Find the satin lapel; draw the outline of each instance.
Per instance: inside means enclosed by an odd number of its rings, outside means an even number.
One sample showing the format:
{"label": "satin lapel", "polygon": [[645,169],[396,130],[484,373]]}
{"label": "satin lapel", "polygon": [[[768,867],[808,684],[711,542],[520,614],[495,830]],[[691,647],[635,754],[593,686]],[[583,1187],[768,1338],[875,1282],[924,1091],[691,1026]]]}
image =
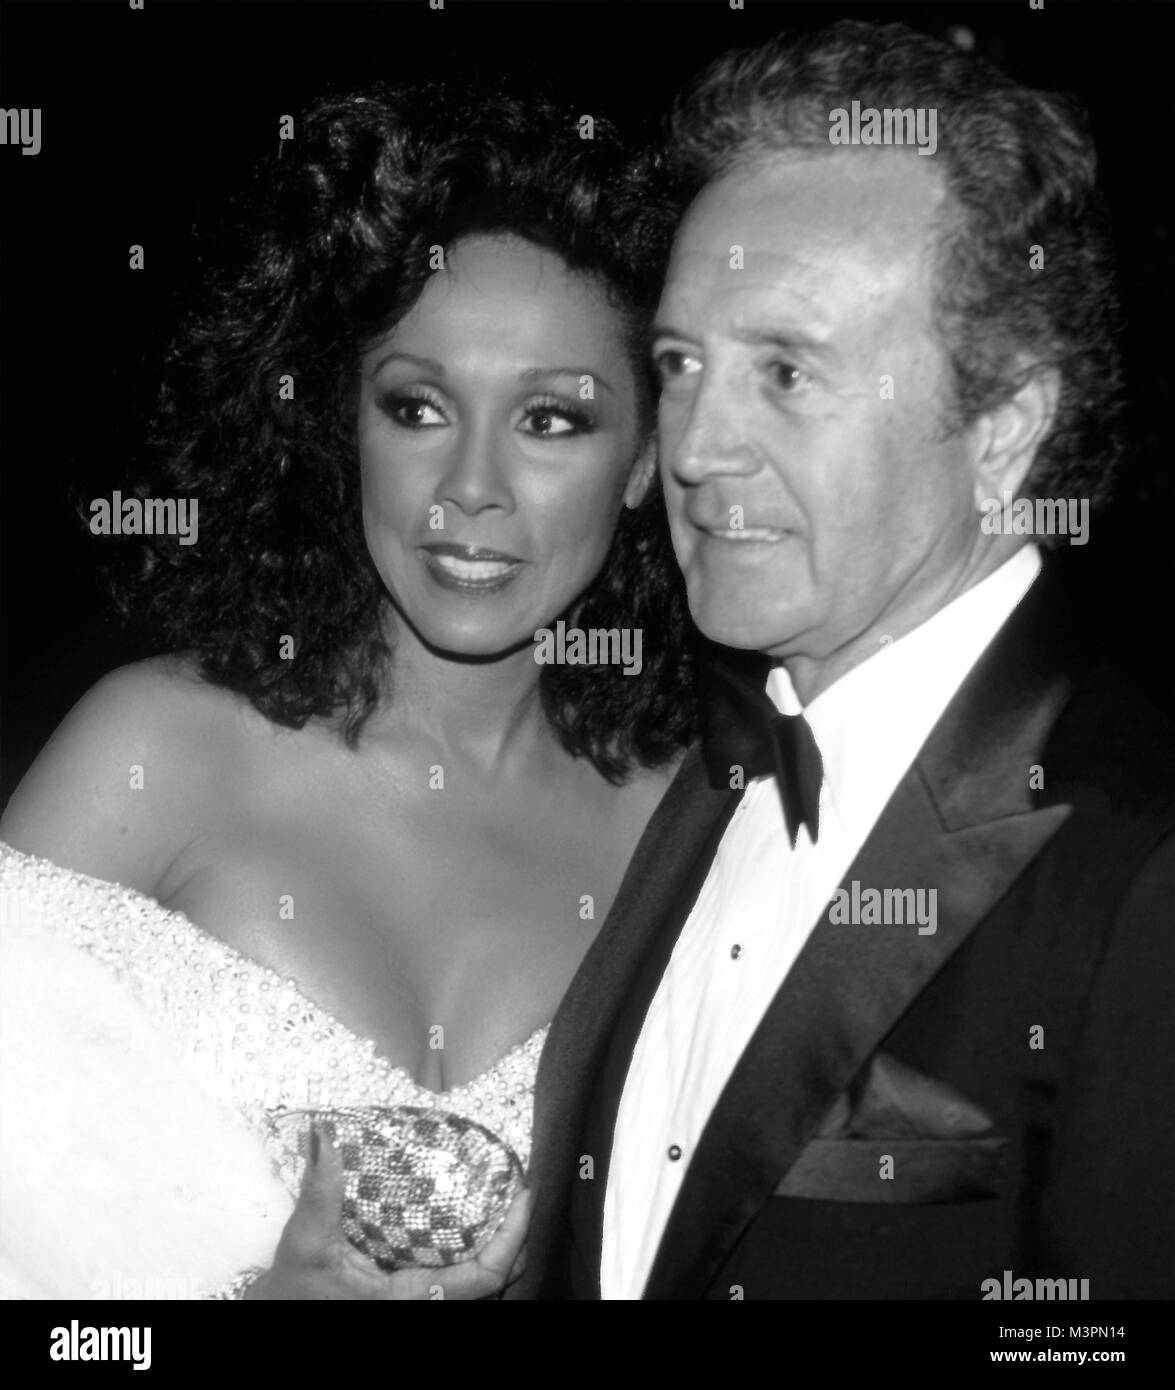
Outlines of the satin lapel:
{"label": "satin lapel", "polygon": [[1047,735],[1072,686],[1063,658],[1068,646],[1057,626],[1056,594],[1046,572],[959,692],[888,804],[841,887],[937,889],[937,929],[920,935],[916,925],[865,925],[834,922],[826,911],[741,1057],[704,1131],[667,1226],[644,1296],[649,1299],[702,1297],[714,1273],[817,1129],[825,1114],[917,996],[1069,816],[1069,805],[1046,805],[1029,790],[1029,769],[1041,759]]}
{"label": "satin lapel", "polygon": [[[697,892],[709,864],[708,846],[722,830],[738,802],[738,794],[710,789],[698,746],[690,750],[637,847],[611,911],[561,1003],[545,1045],[536,1082],[534,1133],[530,1172],[539,1187],[528,1246],[528,1261],[538,1278],[546,1261],[558,1257],[547,1245],[557,1234],[570,1180],[577,1170],[580,1124],[610,1036],[652,946],[673,921],[682,892]],[[528,1276],[521,1289],[523,1297],[532,1280]]]}

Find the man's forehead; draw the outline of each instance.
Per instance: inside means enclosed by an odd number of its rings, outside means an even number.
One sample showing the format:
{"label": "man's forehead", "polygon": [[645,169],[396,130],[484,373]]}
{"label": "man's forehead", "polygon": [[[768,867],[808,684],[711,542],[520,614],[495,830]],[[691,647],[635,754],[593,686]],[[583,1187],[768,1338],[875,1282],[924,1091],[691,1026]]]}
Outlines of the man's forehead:
{"label": "man's forehead", "polygon": [[933,221],[943,197],[941,177],[908,151],[856,149],[808,157],[769,156],[738,168],[707,185],[689,210],[676,239],[662,307],[671,311],[677,303],[722,297],[725,318],[754,317],[754,305],[774,315],[794,310],[808,320],[840,317],[848,299],[876,301],[907,292],[927,280]]}
{"label": "man's forehead", "polygon": [[752,273],[691,274],[691,258],[683,258],[673,271],[664,291],[657,317],[659,325],[667,327],[684,312],[683,324],[700,320],[716,326],[721,322],[723,334],[748,343],[777,336],[782,330],[803,328],[805,335],[817,340],[834,329],[838,315],[820,290],[819,267],[805,265],[791,256],[778,256],[762,262]]}
{"label": "man's forehead", "polygon": [[765,155],[740,165],[706,185],[687,212],[675,245],[675,255],[719,254],[735,246],[804,260],[826,249],[842,253],[852,250],[866,259],[888,259],[896,249],[924,247],[944,195],[942,177],[933,160],[919,159],[910,150],[880,147],[848,147],[813,155]]}

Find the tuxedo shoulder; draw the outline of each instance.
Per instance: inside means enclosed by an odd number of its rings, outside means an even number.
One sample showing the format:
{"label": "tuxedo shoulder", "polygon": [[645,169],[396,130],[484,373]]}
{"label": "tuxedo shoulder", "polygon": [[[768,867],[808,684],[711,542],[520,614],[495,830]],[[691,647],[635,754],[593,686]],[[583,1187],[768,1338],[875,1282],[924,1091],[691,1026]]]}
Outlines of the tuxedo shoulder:
{"label": "tuxedo shoulder", "polygon": [[674,767],[674,774],[661,804],[662,817],[668,822],[683,820],[708,820],[721,813],[731,800],[732,792],[730,787],[712,784],[707,768],[701,740],[696,738],[677,758]]}
{"label": "tuxedo shoulder", "polygon": [[1114,665],[1104,662],[1079,679],[1048,740],[1045,755],[1045,777],[1051,768],[1066,790],[1096,790],[1123,811],[1175,825],[1175,723]]}

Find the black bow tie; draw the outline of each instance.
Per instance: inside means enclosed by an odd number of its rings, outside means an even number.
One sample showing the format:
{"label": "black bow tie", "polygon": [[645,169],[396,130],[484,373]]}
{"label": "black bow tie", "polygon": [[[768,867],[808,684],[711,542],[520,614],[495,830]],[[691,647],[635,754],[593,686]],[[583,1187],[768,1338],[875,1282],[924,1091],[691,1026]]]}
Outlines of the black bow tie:
{"label": "black bow tie", "polygon": [[818,839],[819,796],[823,778],[822,758],[809,725],[803,715],[779,714],[764,688],[767,668],[764,664],[762,682],[755,671],[722,659],[703,660],[700,669],[701,716],[703,752],[711,786],[730,787],[733,771],[741,767],[745,781],[761,775],[775,775],[791,842],[795,846],[800,826],[806,823],[813,843]]}

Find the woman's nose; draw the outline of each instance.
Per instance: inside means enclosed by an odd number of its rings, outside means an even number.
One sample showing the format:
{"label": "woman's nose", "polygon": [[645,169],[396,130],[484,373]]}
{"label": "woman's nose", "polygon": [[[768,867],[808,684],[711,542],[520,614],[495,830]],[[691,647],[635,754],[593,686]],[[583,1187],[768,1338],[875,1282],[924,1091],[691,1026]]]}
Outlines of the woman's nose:
{"label": "woman's nose", "polygon": [[448,466],[437,487],[436,500],[442,504],[451,504],[470,516],[491,508],[512,510],[513,505],[506,446],[484,431],[470,431],[457,440],[448,460]]}

